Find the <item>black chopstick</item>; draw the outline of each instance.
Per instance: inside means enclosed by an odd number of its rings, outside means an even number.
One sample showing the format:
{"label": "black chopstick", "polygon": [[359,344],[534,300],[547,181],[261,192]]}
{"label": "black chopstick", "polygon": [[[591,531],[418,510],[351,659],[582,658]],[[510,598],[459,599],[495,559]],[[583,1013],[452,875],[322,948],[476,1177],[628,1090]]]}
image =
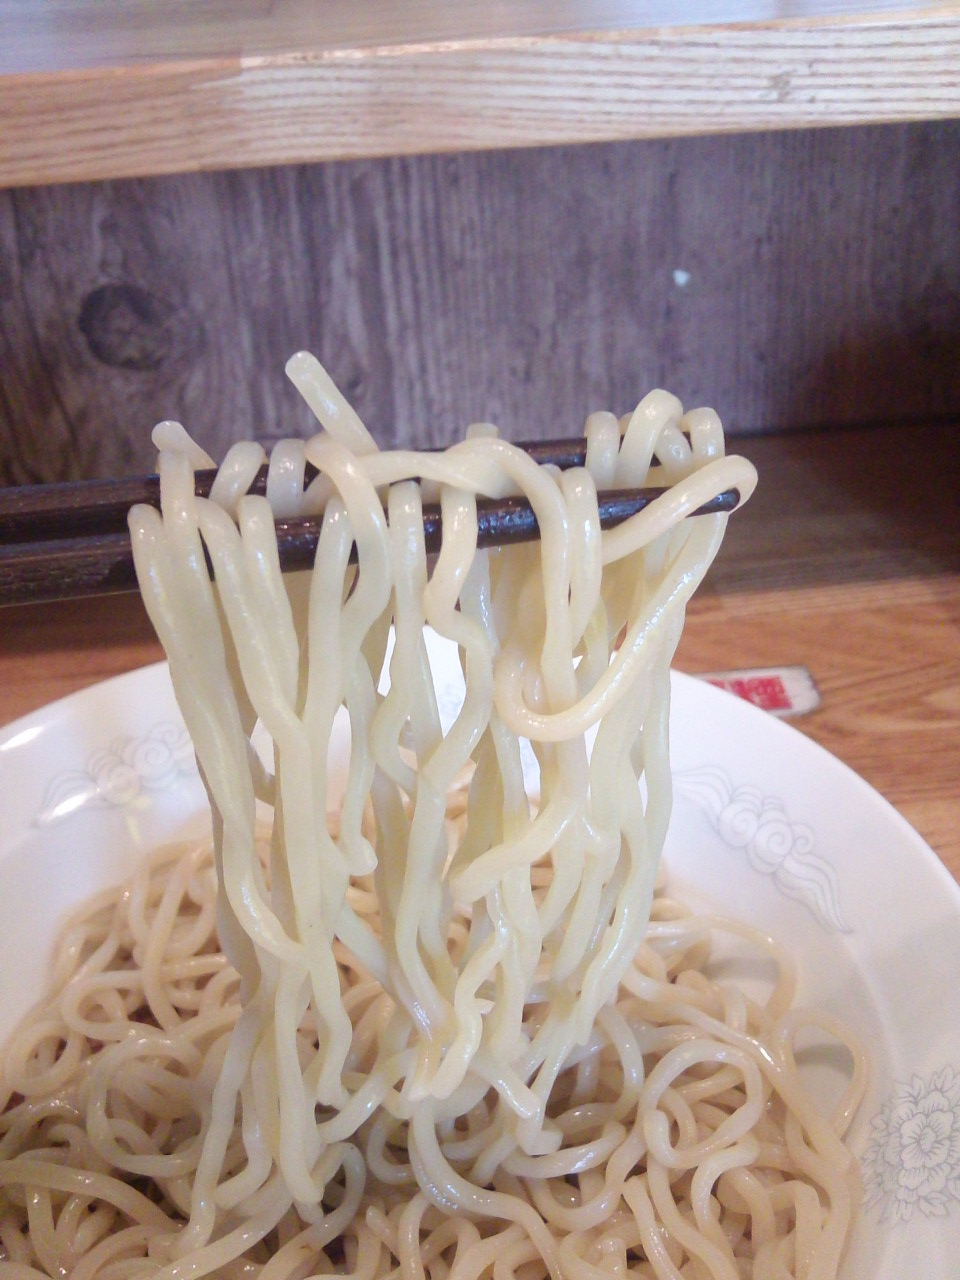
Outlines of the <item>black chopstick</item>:
{"label": "black chopstick", "polygon": [[[89,534],[82,522],[79,531],[64,518],[57,523],[57,529],[73,528],[75,536],[25,540],[0,539],[0,605],[33,603],[137,590],[130,540],[125,526],[128,503],[123,509],[123,528]],[[536,539],[539,529],[530,504],[518,497],[498,500],[478,500],[478,545],[492,547]],[[288,572],[312,567],[323,516],[276,521],[281,567]],[[640,511],[669,490],[655,488],[600,493],[600,524],[609,529]],[[429,553],[439,551],[442,528],[439,504],[423,504],[425,541]],[[691,514],[700,515],[733,511],[739,503],[739,493],[734,488],[718,495]],[[43,486],[75,490],[84,486]],[[115,497],[97,509],[110,509]],[[53,522],[49,519],[39,527],[52,528]]]}
{"label": "black chopstick", "polygon": [[[149,475],[115,480],[70,482],[0,489],[0,544],[125,532],[128,510],[137,503],[160,506],[159,475]],[[584,464],[587,440],[581,439],[524,442],[518,445],[540,465],[552,464],[563,470]],[[216,473],[215,469],[195,472],[195,489],[198,496],[208,497]],[[248,492],[263,495],[266,491],[267,466],[262,466]],[[305,477],[308,484],[316,473],[308,464]]]}

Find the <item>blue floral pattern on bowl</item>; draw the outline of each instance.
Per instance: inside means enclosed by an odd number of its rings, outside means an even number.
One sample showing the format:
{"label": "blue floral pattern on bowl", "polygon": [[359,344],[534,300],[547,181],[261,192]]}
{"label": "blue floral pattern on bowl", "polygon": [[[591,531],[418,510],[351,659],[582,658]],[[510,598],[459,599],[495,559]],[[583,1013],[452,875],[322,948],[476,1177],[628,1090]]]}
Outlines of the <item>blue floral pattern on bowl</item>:
{"label": "blue floral pattern on bowl", "polygon": [[960,1205],[960,1073],[948,1066],[927,1079],[914,1075],[909,1082],[899,1082],[883,1109],[872,1119],[869,1141],[862,1158],[865,1189],[864,1205],[879,1209],[881,1219],[907,1222],[916,1214],[942,1218]]}

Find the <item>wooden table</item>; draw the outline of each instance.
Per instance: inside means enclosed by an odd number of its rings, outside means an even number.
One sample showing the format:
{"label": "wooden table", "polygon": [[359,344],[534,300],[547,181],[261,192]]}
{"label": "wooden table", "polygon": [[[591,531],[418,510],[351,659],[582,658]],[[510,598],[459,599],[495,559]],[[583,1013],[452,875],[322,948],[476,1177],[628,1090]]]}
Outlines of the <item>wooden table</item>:
{"label": "wooden table", "polygon": [[[903,813],[960,881],[960,535],[960,476],[951,425],[923,430],[878,429],[759,438],[741,442],[758,465],[762,481],[750,505],[732,521],[719,560],[690,608],[676,666],[690,672],[797,663],[809,667],[823,698],[819,711],[793,722],[875,786]],[[0,613],[0,724],[78,689],[163,656],[137,597],[121,596],[108,600],[10,609]],[[892,475],[888,459],[913,451],[912,467]]]}
{"label": "wooden table", "polygon": [[912,578],[889,582],[704,597],[693,605],[676,664],[689,671],[799,663],[809,668],[821,693],[820,709],[792,723],[846,763],[886,797],[924,837],[960,881],[960,577],[945,579]]}
{"label": "wooden table", "polygon": [[[795,721],[796,727],[836,754],[888,798],[933,847],[957,880],[960,876],[960,574],[947,579],[911,578],[891,583],[704,595],[691,606],[676,665],[691,672],[800,662],[810,668],[823,698],[819,711]],[[5,723],[70,692],[163,657],[137,597],[117,597],[104,609],[102,603],[26,607],[0,617],[0,723]]]}

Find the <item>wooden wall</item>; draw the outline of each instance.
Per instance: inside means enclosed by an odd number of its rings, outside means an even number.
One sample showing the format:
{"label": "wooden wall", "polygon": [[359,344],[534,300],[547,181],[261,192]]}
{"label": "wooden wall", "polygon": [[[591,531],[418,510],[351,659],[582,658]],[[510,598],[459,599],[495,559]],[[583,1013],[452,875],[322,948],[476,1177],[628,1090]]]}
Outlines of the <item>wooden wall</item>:
{"label": "wooden wall", "polygon": [[667,140],[497,153],[418,157],[0,191],[0,483],[21,483],[150,470],[149,429],[158,418],[177,417],[216,455],[237,436],[273,437],[309,430],[309,419],[282,374],[285,357],[304,346],[319,355],[382,442],[442,443],[472,419],[493,419],[513,438],[576,433],[590,408],[629,409],[649,386],[666,385],[690,404],[713,403],[733,432],[939,420],[960,415],[960,121],[933,124]]}

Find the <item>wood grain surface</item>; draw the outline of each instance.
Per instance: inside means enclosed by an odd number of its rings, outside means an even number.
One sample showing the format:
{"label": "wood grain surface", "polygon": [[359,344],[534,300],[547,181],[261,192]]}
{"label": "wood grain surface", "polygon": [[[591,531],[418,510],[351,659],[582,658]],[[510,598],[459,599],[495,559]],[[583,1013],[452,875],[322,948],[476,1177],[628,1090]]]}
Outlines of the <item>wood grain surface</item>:
{"label": "wood grain surface", "polygon": [[808,667],[823,699],[819,710],[792,723],[854,769],[899,810],[960,878],[960,574],[945,578],[916,578],[796,589],[702,595],[693,605],[676,660],[678,668],[694,673],[722,669],[798,664]]}
{"label": "wood grain surface", "polygon": [[[732,520],[720,557],[691,606],[676,665],[690,672],[784,664],[808,666],[823,696],[819,711],[793,722],[863,776],[906,816],[960,880],[960,494],[953,426],[925,432],[890,431],[877,452],[874,431],[821,432],[736,442],[757,461],[761,482],[751,503]],[[137,596],[117,596],[107,600],[0,610],[0,725],[88,684],[157,659],[162,655]],[[895,472],[882,464],[885,456],[904,460]]]}
{"label": "wood grain surface", "polygon": [[737,433],[810,426],[948,420],[960,410],[960,121],[933,124],[687,139],[371,161],[0,191],[0,482],[17,483],[127,474],[152,468],[149,429],[161,417],[179,418],[218,456],[233,439],[308,432],[311,420],[281,372],[287,356],[305,346],[319,355],[381,442],[440,443],[477,418],[493,419],[512,439],[574,433],[597,406],[624,412],[651,386],[667,385],[689,405],[711,403]]}
{"label": "wood grain surface", "polygon": [[445,44],[657,29],[792,22],[813,27],[839,22],[860,22],[892,15],[902,21],[948,16],[954,5],[921,0],[763,0],[561,0],[545,5],[536,0],[487,0],[481,5],[452,5],[446,0],[380,0],[375,4],[357,4],[355,0],[207,0],[200,6],[188,0],[168,0],[162,9],[133,0],[44,0],[43,4],[24,5],[20,0],[0,0],[0,23],[8,36],[0,46],[0,74],[54,73],[225,58],[273,57],[297,51],[301,56],[404,48],[413,45]]}
{"label": "wood grain surface", "polygon": [[661,22],[666,5],[593,3],[541,4],[470,6],[430,3],[365,5],[290,3],[266,6],[219,1],[211,16],[196,16],[201,6],[155,7],[98,0],[68,0],[32,7],[5,2],[5,56],[0,68],[0,184],[19,185],[332,159],[758,129],[937,118],[960,114],[960,11],[955,4],[766,4],[683,5],[679,25]]}
{"label": "wood grain surface", "polygon": [[903,581],[951,581],[960,575],[960,451],[957,447],[957,423],[935,425],[799,432],[731,440],[730,448],[748,456],[756,465],[761,480],[749,504],[729,524],[723,549],[698,597],[755,593],[781,593],[786,604],[799,591],[832,587],[843,590],[875,585],[878,591]]}

